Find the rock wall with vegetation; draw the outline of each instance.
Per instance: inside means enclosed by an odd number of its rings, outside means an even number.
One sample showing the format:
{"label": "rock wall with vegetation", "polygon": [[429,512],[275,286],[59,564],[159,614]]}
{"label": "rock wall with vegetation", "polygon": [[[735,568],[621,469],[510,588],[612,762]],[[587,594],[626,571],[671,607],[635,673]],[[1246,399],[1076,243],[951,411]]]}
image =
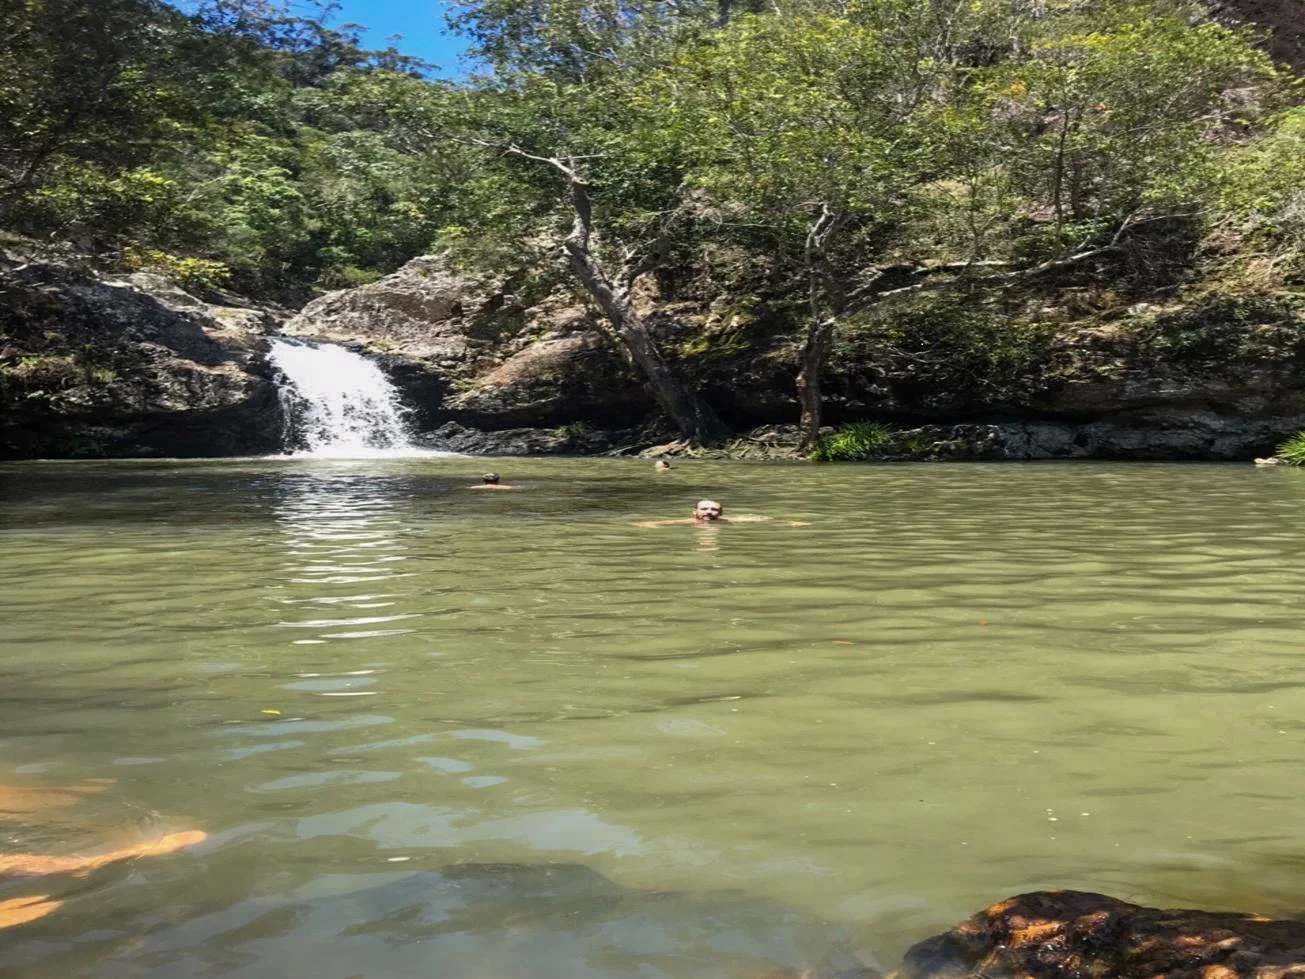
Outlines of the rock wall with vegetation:
{"label": "rock wall with vegetation", "polygon": [[370,350],[402,385],[431,443],[460,448],[596,451],[680,436],[705,440],[800,422],[797,440],[810,450],[824,427],[873,422],[896,430],[886,456],[1240,458],[1264,453],[1305,423],[1301,375],[1305,270],[1305,114],[1293,76],[1304,25],[1294,6],[1243,0],[989,0],[632,4],[605,18],[581,0],[468,0],[453,17],[490,73],[449,83],[395,50],[366,51],[357,31],[299,15],[275,1],[200,0],[188,14],[154,0],[32,0],[0,14],[0,225],[11,244],[0,274],[0,427],[5,455],[225,454],[273,448],[280,421],[258,335],[280,316],[222,310],[302,307],[285,331]]}
{"label": "rock wall with vegetation", "polygon": [[157,276],[141,273],[110,280],[62,264],[19,262],[0,253],[0,458],[139,456],[202,456],[271,453],[279,450],[282,421],[277,392],[261,359],[262,335],[271,325],[263,312],[203,303]]}
{"label": "rock wall with vegetation", "polygon": [[[924,296],[857,321],[840,335],[828,391],[827,414],[835,425],[870,417],[908,432],[925,426],[908,455],[927,455],[934,449],[949,457],[1026,458],[1244,459],[1265,454],[1305,422],[1305,297],[1265,293],[1196,297],[1184,304],[1040,310],[1044,319],[1033,322],[1025,311],[950,297]],[[309,305],[285,326],[287,334],[350,345],[379,357],[416,408],[423,432],[454,423],[437,445],[472,451],[512,448],[500,437],[470,438],[461,430],[556,429],[561,437],[549,440],[541,431],[527,442],[534,451],[610,448],[631,442],[630,430],[656,418],[656,406],[640,386],[637,373],[610,351],[592,313],[556,294],[525,309],[499,282],[459,276],[440,258],[425,257],[373,285],[329,295]],[[754,300],[735,303],[712,299],[701,283],[690,281],[643,294],[639,303],[673,365],[702,390],[736,431],[791,424],[799,411],[793,388],[794,350],[784,311]],[[576,439],[576,433],[612,431],[609,439]]]}

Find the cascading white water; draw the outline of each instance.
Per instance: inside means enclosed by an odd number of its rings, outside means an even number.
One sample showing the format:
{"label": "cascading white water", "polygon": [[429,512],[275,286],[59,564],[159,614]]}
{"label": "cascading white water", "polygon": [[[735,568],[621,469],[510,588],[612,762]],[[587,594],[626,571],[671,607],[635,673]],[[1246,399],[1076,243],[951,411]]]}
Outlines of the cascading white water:
{"label": "cascading white water", "polygon": [[399,392],[375,363],[339,345],[276,338],[270,343],[269,360],[280,374],[282,404],[288,421],[286,437],[287,449],[312,456],[341,458],[415,453]]}

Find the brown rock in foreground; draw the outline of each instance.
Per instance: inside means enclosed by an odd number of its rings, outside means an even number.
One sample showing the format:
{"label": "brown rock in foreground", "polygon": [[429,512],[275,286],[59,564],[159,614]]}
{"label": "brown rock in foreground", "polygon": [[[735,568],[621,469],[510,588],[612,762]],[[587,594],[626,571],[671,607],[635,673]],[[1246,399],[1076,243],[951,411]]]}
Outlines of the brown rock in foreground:
{"label": "brown rock in foreground", "polygon": [[1256,915],[1145,908],[1099,894],[1071,891],[1022,894],[984,910],[946,933],[915,945],[889,979],[1108,979],[1252,979],[1305,978],[1305,921],[1273,920]]}

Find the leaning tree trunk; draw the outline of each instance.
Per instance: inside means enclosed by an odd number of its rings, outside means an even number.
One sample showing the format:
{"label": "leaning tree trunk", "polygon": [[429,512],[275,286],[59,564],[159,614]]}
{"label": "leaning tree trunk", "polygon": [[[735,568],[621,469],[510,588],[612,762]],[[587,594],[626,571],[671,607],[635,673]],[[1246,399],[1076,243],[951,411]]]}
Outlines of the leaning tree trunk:
{"label": "leaning tree trunk", "polygon": [[831,318],[813,319],[809,323],[806,339],[799,356],[799,369],[796,380],[797,392],[801,409],[799,424],[799,449],[806,453],[814,448],[819,436],[822,407],[822,383],[824,371],[832,346],[835,321]]}
{"label": "leaning tree trunk", "polygon": [[654,267],[657,250],[655,245],[647,247],[641,256],[637,249],[630,250],[621,266],[611,276],[605,271],[591,250],[593,214],[587,179],[576,169],[575,158],[545,157],[529,153],[512,144],[500,150],[550,165],[565,176],[573,210],[572,230],[561,244],[566,260],[584,288],[599,306],[609,324],[608,334],[627,361],[642,372],[649,391],[685,437],[694,441],[710,443],[722,440],[730,432],[716,414],[681,378],[662,357],[646,325],[635,310],[631,297],[634,284],[640,275]]}
{"label": "leaning tree trunk", "polygon": [[571,266],[584,287],[601,309],[610,326],[609,334],[627,361],[642,373],[650,392],[685,437],[696,442],[714,443],[730,433],[711,407],[687,386],[661,355],[646,325],[635,311],[627,289],[611,283],[598,267],[589,252],[568,241],[566,249]]}

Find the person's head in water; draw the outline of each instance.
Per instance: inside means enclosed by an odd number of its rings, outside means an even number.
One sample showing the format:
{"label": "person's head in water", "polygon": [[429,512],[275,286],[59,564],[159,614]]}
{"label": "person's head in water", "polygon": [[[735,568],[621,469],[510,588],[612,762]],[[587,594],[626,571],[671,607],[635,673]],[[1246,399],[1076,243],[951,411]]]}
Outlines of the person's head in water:
{"label": "person's head in water", "polygon": [[700,500],[695,505],[693,514],[695,519],[701,521],[714,521],[720,519],[723,515],[723,508],[721,504],[713,500]]}
{"label": "person's head in water", "polygon": [[487,472],[482,475],[482,482],[486,485],[495,485],[499,484],[500,480],[499,474],[492,472]]}
{"label": "person's head in water", "polygon": [[655,464],[655,471],[666,471],[672,469],[671,465],[668,461],[658,459]]}

